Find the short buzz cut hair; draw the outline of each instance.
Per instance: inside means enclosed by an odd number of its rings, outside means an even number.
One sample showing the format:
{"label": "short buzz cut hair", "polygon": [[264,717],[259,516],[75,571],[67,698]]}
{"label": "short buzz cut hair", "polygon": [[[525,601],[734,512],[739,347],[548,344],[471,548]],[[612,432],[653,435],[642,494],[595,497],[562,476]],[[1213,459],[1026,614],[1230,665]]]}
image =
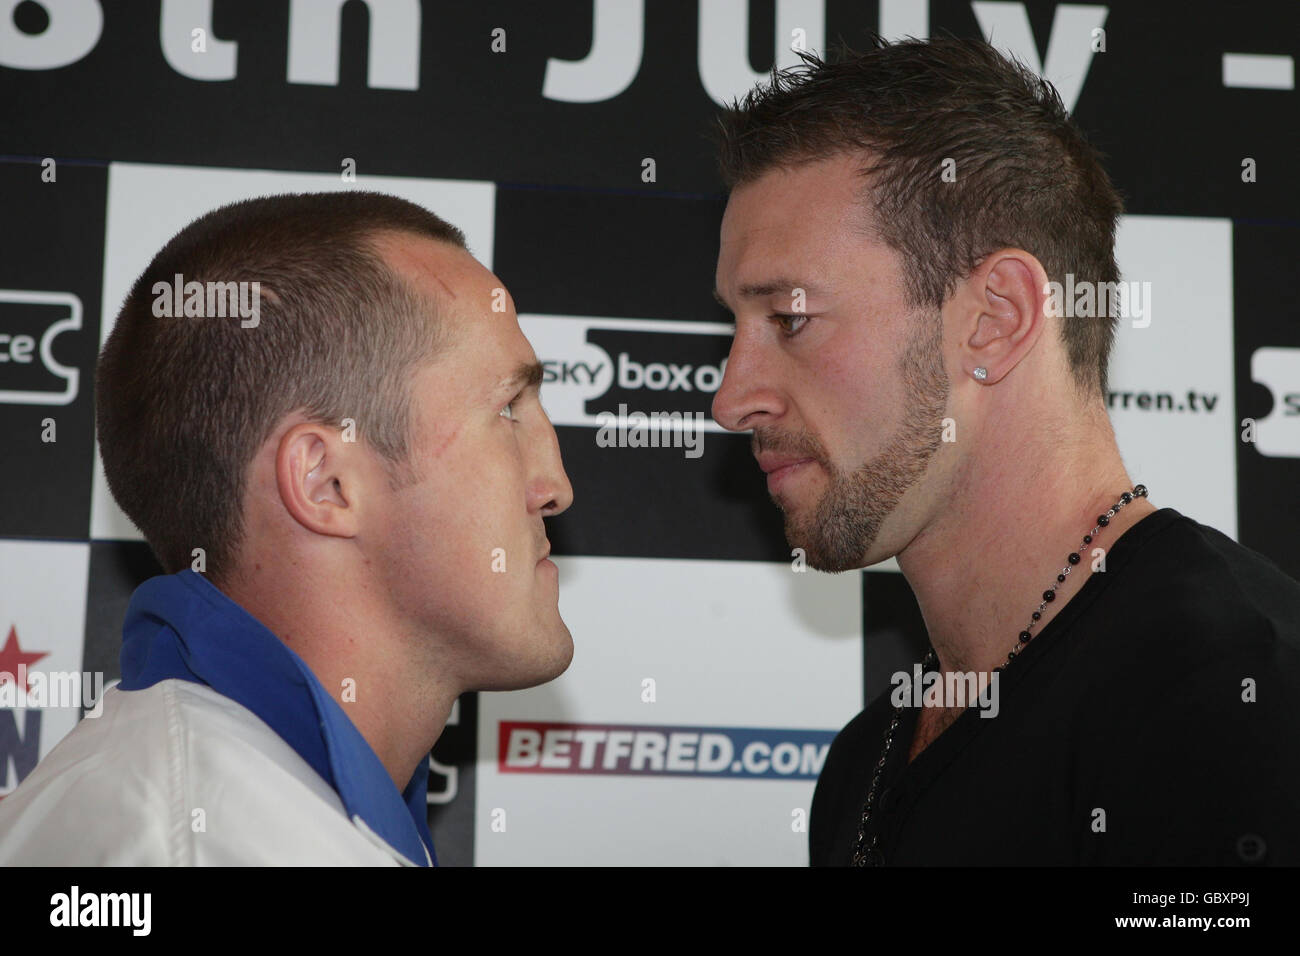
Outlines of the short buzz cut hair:
{"label": "short buzz cut hair", "polygon": [[[1006,58],[984,40],[946,36],[926,41],[910,38],[892,44],[875,34],[862,54],[844,48],[825,60],[805,52],[800,65],[773,73],[769,84],[757,86],[719,117],[720,172],[729,189],[751,182],[769,171],[846,153],[862,153],[864,180],[871,179],[865,227],[901,256],[910,307],[938,309],[986,255],[1005,247],[1021,248],[1038,258],[1050,280],[1064,284],[1067,272],[1081,281],[1118,283],[1119,271],[1114,256],[1115,230],[1124,205],[1102,165],[1102,157],[1071,119],[1054,87],[1020,62]],[[1117,318],[1062,320],[1062,335],[1075,386],[1083,396],[1105,396]],[[955,171],[955,181],[940,176],[946,168]]]}
{"label": "short buzz cut hair", "polygon": [[[132,286],[100,355],[95,376],[96,426],[106,478],[113,497],[140,530],[168,574],[190,567],[194,549],[203,549],[207,574],[218,583],[231,574],[244,532],[243,504],[247,469],[257,451],[287,414],[301,412],[307,420],[338,427],[352,418],[358,437],[378,453],[395,487],[414,478],[408,466],[411,374],[434,358],[446,339],[433,303],[393,272],[374,243],[385,233],[414,234],[465,249],[464,233],[424,208],[394,196],[361,190],[257,197],[221,207],[194,220],[167,243]],[[160,317],[155,285],[175,282],[261,289],[256,325],[223,308],[213,315]]]}

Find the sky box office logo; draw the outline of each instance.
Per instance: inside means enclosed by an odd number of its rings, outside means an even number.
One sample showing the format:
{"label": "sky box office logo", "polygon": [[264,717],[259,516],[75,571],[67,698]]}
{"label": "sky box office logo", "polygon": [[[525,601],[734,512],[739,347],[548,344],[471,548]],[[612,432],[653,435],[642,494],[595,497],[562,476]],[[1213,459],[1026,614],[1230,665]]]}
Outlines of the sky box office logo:
{"label": "sky box office logo", "polygon": [[0,404],[67,405],[76,399],[79,386],[79,369],[61,364],[54,356],[55,340],[65,331],[82,330],[83,310],[81,300],[71,293],[0,289]]}
{"label": "sky box office logo", "polygon": [[729,324],[682,321],[522,315],[518,318],[544,369],[541,398],[553,425],[600,427],[602,413],[618,413],[620,405],[637,412],[680,413],[691,418],[702,414],[702,429],[720,433],[724,431],[711,417],[712,400],[721,384],[732,337]]}
{"label": "sky box office logo", "polygon": [[1280,347],[1264,347],[1256,350],[1251,357],[1251,379],[1271,391],[1274,404],[1269,413],[1254,422],[1256,451],[1265,456],[1300,458],[1300,349]]}

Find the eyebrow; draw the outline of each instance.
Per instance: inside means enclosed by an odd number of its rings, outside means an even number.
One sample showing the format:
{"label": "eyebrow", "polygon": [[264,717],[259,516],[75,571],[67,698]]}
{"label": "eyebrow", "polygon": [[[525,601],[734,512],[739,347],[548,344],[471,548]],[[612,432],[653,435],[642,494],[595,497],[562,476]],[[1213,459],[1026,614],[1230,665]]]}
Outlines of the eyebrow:
{"label": "eyebrow", "polygon": [[512,374],[498,383],[497,390],[517,389],[540,386],[543,379],[543,367],[539,360],[531,363],[521,363]]}
{"label": "eyebrow", "polygon": [[[762,282],[747,284],[740,287],[739,294],[741,298],[762,298],[781,293],[793,294],[794,289],[801,288],[809,295],[820,294],[823,290],[819,285],[805,281],[786,277],[779,277]],[[729,308],[728,303],[724,300],[716,286],[712,290],[714,299],[725,308]]]}

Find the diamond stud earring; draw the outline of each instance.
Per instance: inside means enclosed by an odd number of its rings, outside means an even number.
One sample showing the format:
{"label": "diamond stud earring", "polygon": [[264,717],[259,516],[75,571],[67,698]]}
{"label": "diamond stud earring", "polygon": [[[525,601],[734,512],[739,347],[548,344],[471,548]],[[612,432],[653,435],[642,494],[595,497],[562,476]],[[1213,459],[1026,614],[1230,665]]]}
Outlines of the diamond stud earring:
{"label": "diamond stud earring", "polygon": [[973,371],[973,375],[975,379],[982,381],[986,380],[988,373],[986,367],[976,367]]}

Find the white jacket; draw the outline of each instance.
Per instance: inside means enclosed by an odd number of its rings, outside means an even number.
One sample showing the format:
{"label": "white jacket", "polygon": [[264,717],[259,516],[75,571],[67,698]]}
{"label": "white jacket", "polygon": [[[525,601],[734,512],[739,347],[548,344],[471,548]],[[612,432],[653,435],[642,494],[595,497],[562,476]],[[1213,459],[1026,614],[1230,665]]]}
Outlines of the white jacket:
{"label": "white jacket", "polygon": [[0,865],[415,865],[373,832],[358,815],[350,820],[336,791],[296,752],[251,710],[204,685],[169,678],[143,690],[125,691],[113,686],[104,694],[101,717],[83,719],[0,805]]}

